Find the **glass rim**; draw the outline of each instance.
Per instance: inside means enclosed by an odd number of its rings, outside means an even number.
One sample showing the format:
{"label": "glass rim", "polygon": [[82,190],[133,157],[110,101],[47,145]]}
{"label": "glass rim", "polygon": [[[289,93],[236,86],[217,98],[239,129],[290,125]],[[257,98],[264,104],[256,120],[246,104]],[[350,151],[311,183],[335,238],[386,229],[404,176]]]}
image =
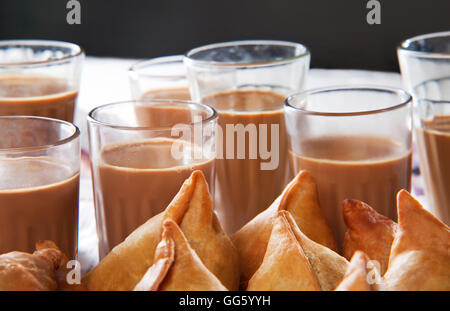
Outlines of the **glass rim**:
{"label": "glass rim", "polygon": [[[295,110],[309,115],[337,117],[358,116],[362,116],[382,113],[399,109],[411,103],[412,101],[412,97],[409,93],[402,89],[398,88],[374,85],[350,85],[345,86],[337,86],[318,88],[311,89],[289,95],[284,101],[284,107],[286,108]],[[349,112],[325,112],[310,110],[294,106],[289,102],[297,98],[303,96],[334,92],[343,92],[341,91],[350,92],[356,91],[361,92],[379,92],[388,93],[396,95],[400,98],[400,96],[405,96],[405,100],[401,100],[399,104],[377,109]]]}
{"label": "glass rim", "polygon": [[70,54],[66,54],[60,57],[53,59],[41,60],[37,61],[19,62],[14,62],[6,63],[0,62],[0,67],[4,67],[8,68],[13,67],[27,67],[44,66],[56,64],[61,63],[85,54],[84,50],[78,45],[74,43],[62,41],[52,40],[19,39],[21,40],[0,40],[0,49],[10,46],[26,47],[47,46],[45,47],[67,48],[72,52]]}
{"label": "glass rim", "polygon": [[402,41],[397,47],[397,51],[402,52],[419,57],[428,58],[450,58],[450,52],[435,52],[417,51],[409,49],[407,46],[413,42],[416,42],[420,40],[425,40],[437,38],[443,38],[448,37],[450,42],[450,31],[440,31],[442,32],[437,32],[418,35],[414,36]]}
{"label": "glass rim", "polygon": [[[278,65],[290,63],[310,55],[310,49],[305,45],[297,42],[278,40],[238,40],[236,41],[231,41],[209,44],[194,48],[184,54],[184,60],[192,64],[200,66],[234,68],[247,68],[249,67],[254,68]],[[223,62],[193,59],[191,56],[199,52],[220,47],[238,46],[241,45],[255,45],[278,46],[292,47],[301,48],[303,51],[295,56],[261,62],[248,62],[244,63],[234,62]]]}
{"label": "glass rim", "polygon": [[440,100],[442,99],[436,100],[425,98],[416,98],[418,99],[414,99],[413,101],[419,104],[423,103],[438,104],[449,104],[450,106],[450,100]]}
{"label": "glass rim", "polygon": [[174,75],[169,74],[165,75],[166,74],[154,74],[142,72],[141,70],[148,66],[163,64],[168,63],[166,64],[180,62],[184,66],[184,55],[171,55],[169,56],[163,56],[150,59],[146,59],[138,61],[131,66],[128,70],[130,74],[132,73],[141,76],[162,79],[181,79],[188,78],[186,74],[182,75],[172,74]]}
{"label": "glass rim", "polygon": [[184,100],[162,99],[141,99],[137,100],[129,100],[110,103],[99,106],[94,108],[88,113],[87,118],[89,124],[94,124],[119,130],[152,131],[164,131],[169,130],[173,128],[173,126],[164,126],[160,127],[148,126],[137,126],[117,125],[107,122],[101,121],[93,115],[100,110],[110,108],[114,106],[122,105],[126,105],[140,103],[145,103],[149,104],[154,103],[158,104],[162,106],[166,104],[177,106],[183,105],[188,107],[193,106],[200,107],[204,110],[210,111],[208,112],[211,114],[201,121],[188,123],[186,125],[190,126],[194,126],[198,124],[205,124],[217,119],[218,117],[217,111],[213,108],[207,105],[202,104],[191,101]]}
{"label": "glass rim", "polygon": [[[421,99],[417,99],[413,100],[415,106],[413,107],[416,109],[422,106],[425,104],[436,105],[445,105],[449,107],[450,107],[450,100],[432,100],[424,98],[419,98]],[[439,133],[450,134],[448,131],[444,131],[439,129],[432,128],[434,129],[427,129]],[[435,116],[436,117],[447,116],[450,114],[446,113],[443,114],[439,113],[433,113],[433,120]],[[415,117],[418,118],[422,119],[422,117],[419,113],[415,113]],[[421,127],[418,122],[415,123],[416,127]]]}
{"label": "glass rim", "polygon": [[28,119],[39,120],[51,123],[58,123],[70,128],[71,130],[71,134],[53,143],[45,144],[34,146],[17,147],[7,148],[0,148],[1,153],[18,151],[21,152],[25,152],[33,150],[44,150],[63,145],[70,142],[74,140],[80,136],[80,131],[78,127],[72,123],[63,120],[45,117],[24,115],[15,115],[13,116],[0,116],[0,121],[2,120],[9,119],[24,120]]}

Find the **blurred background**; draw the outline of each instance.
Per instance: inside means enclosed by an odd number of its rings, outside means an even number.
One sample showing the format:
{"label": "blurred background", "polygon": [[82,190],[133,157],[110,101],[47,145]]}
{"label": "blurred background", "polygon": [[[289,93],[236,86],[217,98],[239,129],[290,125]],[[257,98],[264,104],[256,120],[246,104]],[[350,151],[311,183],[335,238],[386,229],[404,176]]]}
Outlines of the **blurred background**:
{"label": "blurred background", "polygon": [[450,0],[381,0],[381,25],[369,25],[366,21],[368,0],[213,0],[176,1],[172,0],[80,0],[81,8],[81,25],[69,25],[66,21],[68,0],[0,0],[0,39],[32,38],[61,40],[74,42],[82,46],[88,55],[136,58],[146,58],[183,53],[194,47],[214,42],[250,39],[276,39],[300,42],[310,47],[312,54],[311,66],[318,68],[342,68],[398,71],[395,47],[399,42],[414,35],[450,29]]}

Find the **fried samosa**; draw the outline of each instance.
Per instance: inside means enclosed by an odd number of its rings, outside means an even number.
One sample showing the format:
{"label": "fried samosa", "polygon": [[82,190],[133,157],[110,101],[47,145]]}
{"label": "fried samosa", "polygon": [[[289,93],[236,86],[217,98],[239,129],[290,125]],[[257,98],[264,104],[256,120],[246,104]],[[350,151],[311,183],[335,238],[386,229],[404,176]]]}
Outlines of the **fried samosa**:
{"label": "fried samosa", "polygon": [[335,291],[373,291],[384,290],[384,285],[381,277],[378,270],[377,266],[373,265],[369,265],[370,260],[368,256],[361,251],[357,250],[354,254],[351,260],[347,270],[344,278]]}
{"label": "fried samosa", "polygon": [[290,213],[286,211],[280,211],[279,215],[284,217],[288,222],[295,236],[308,260],[308,261],[320,284],[321,290],[326,291],[330,291],[335,289],[344,277],[348,265],[348,261],[337,253],[326,247],[309,239],[299,228]]}
{"label": "fried samosa", "polygon": [[447,226],[426,210],[405,190],[401,190],[397,196],[398,226],[390,255],[388,269],[384,277],[387,289],[390,290],[413,291],[450,291],[450,228]]}
{"label": "fried samosa", "polygon": [[52,248],[43,248],[37,250],[32,254],[24,252],[14,251],[0,255],[0,291],[49,291],[58,289],[58,285],[55,278],[55,274],[60,265],[63,254],[59,250]]}
{"label": "fried samosa", "polygon": [[232,236],[232,240],[238,251],[240,259],[241,279],[242,284],[245,284],[252,276],[258,268],[263,260],[271,233],[273,220],[277,217],[279,211],[284,210],[289,211],[292,215],[301,231],[312,240],[333,250],[336,250],[336,244],[331,230],[327,223],[319,204],[316,184],[310,174],[306,171],[301,171],[286,187],[281,195],[275,200],[271,206],[259,214],[242,228]]}
{"label": "fried samosa", "polygon": [[[62,291],[81,291],[85,290],[84,285],[75,283],[70,285],[67,280],[67,275],[70,271],[70,269],[66,267],[69,260],[65,254],[61,252],[61,257],[58,269],[55,272],[55,279],[57,283],[57,290]],[[53,249],[60,251],[59,247],[52,241],[48,240],[44,240],[36,243],[36,250]]]}
{"label": "fried samosa", "polygon": [[344,237],[343,254],[349,261],[353,256],[356,250],[360,250],[369,256],[369,259],[379,261],[381,276],[386,272],[391,248],[394,238],[397,226],[395,222],[388,218],[378,213],[366,203],[356,200],[345,200],[342,207],[343,217],[348,229]]}
{"label": "fried samosa", "polygon": [[203,263],[228,289],[233,290],[238,289],[239,279],[239,266],[237,252],[231,241],[222,228],[216,215],[213,210],[212,200],[208,190],[208,186],[202,171],[194,171],[185,182],[178,193],[166,209],[161,213],[153,217],[129,235],[122,243],[118,245],[92,270],[84,277],[83,282],[89,290],[132,290],[152,265],[156,248],[161,238],[163,220],[170,219],[179,225],[190,245],[195,251]]}
{"label": "fried samosa", "polygon": [[164,222],[161,241],[158,245],[155,252],[154,264],[148,270],[140,282],[136,285],[135,290],[144,291],[225,291],[227,290],[221,283],[205,266],[195,252],[190,246],[183,233],[176,223],[169,219]]}
{"label": "fried samosa", "polygon": [[252,277],[248,282],[247,290],[252,291],[316,291],[320,290],[319,282],[310,265],[307,258],[295,236],[287,219],[282,215],[275,218],[267,247],[262,263]]}
{"label": "fried samosa", "polygon": [[[280,211],[274,220],[274,224],[265,256],[261,265],[250,280],[247,289],[250,290],[289,290],[289,286],[293,286],[291,290],[334,290],[344,276],[348,264],[347,260],[338,254],[324,246],[313,241],[301,232],[291,214],[286,211]],[[301,283],[305,280],[311,283],[306,287]],[[307,287],[312,284],[314,284],[313,288]],[[265,287],[270,283],[270,287]]]}

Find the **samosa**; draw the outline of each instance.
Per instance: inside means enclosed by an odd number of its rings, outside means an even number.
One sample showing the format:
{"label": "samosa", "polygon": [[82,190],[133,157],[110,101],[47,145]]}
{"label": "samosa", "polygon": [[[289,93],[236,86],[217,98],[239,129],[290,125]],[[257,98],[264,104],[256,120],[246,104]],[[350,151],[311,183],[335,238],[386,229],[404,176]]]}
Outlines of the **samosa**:
{"label": "samosa", "polygon": [[375,260],[379,263],[381,276],[386,272],[391,248],[394,238],[397,226],[395,222],[388,218],[378,213],[366,203],[356,200],[344,200],[342,208],[343,217],[348,229],[344,238],[343,252],[344,256],[349,260],[353,257],[355,251],[359,250],[368,255],[371,260]]}
{"label": "samosa", "polygon": [[169,205],[166,210],[150,219],[129,235],[122,243],[118,245],[92,270],[84,277],[83,282],[89,290],[132,290],[152,265],[156,248],[161,239],[163,220],[172,219],[181,229],[190,245],[197,254],[203,263],[222,283],[227,289],[234,290],[238,288],[239,280],[239,266],[237,252],[231,241],[222,228],[216,215],[213,210],[212,200],[209,192],[207,183],[201,171],[194,171],[185,182],[178,193]]}
{"label": "samosa", "polygon": [[247,290],[252,291],[316,291],[320,290],[319,282],[311,267],[286,218],[282,215],[275,218],[268,244],[262,263],[252,277],[248,282]]}
{"label": "samosa", "polygon": [[52,248],[42,248],[37,250],[32,254],[24,252],[14,251],[0,255],[0,291],[49,291],[58,289],[58,284],[55,278],[55,274],[60,266],[63,255],[60,250]]}
{"label": "samosa", "polygon": [[244,285],[251,278],[262,262],[264,257],[271,233],[273,220],[277,217],[279,211],[284,210],[289,211],[292,215],[301,231],[312,240],[333,250],[336,250],[336,244],[331,230],[319,205],[317,189],[316,185],[311,175],[306,171],[301,171],[286,187],[281,195],[273,202],[271,206],[259,214],[231,237],[238,251],[240,260],[241,277],[241,281]]}
{"label": "samosa", "polygon": [[347,270],[344,278],[335,291],[371,291],[384,290],[384,285],[378,269],[376,265],[370,265],[370,259],[364,252],[357,250],[354,254],[351,260]]}
{"label": "samosa", "polygon": [[280,211],[274,221],[273,227],[263,262],[248,283],[247,290],[333,290],[337,286],[344,276],[348,263],[346,259],[328,248],[309,239],[298,227],[294,219],[290,213],[286,211]]}
{"label": "samosa", "polygon": [[316,276],[320,284],[321,290],[327,291],[334,290],[344,277],[348,265],[348,261],[337,253],[330,249],[322,245],[311,240],[301,231],[290,213],[286,211],[281,211],[278,213],[286,218],[291,228],[291,229],[304,252],[312,269]]}
{"label": "samosa", "polygon": [[[71,272],[71,269],[66,266],[69,261],[68,257],[62,252],[61,253],[60,261],[58,265],[58,268],[55,272],[55,279],[57,283],[57,291],[82,291],[86,290],[83,285],[75,282],[80,280],[73,280],[73,283],[69,283],[67,279],[67,275]],[[60,251],[59,247],[53,241],[47,240],[43,240],[36,243],[36,250],[39,251],[47,249],[52,249]]]}
{"label": "samosa", "polygon": [[205,266],[195,252],[190,246],[178,225],[168,218],[163,225],[163,231],[161,240],[156,249],[155,254],[154,263],[148,270],[140,282],[136,285],[135,290],[144,291],[223,291],[227,290],[221,283]]}
{"label": "samosa", "polygon": [[401,190],[397,196],[398,226],[390,255],[388,269],[384,277],[386,284],[387,290],[416,291],[450,291],[450,228],[443,223],[429,212],[424,209],[419,202],[414,199],[407,191]]}

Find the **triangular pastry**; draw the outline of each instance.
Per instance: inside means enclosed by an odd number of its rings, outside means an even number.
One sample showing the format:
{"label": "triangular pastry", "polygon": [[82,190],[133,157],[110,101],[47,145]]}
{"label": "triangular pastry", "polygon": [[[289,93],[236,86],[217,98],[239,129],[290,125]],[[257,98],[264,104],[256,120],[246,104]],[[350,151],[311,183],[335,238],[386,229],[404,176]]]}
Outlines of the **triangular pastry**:
{"label": "triangular pastry", "polygon": [[375,260],[379,262],[381,276],[386,272],[389,259],[390,250],[393,242],[397,225],[394,221],[378,213],[366,203],[356,200],[345,200],[342,207],[343,217],[348,229],[344,237],[343,254],[349,260],[351,259],[356,250],[360,250],[369,256],[370,260]]}
{"label": "triangular pastry", "polygon": [[249,280],[262,262],[271,233],[273,220],[277,217],[279,211],[284,210],[289,211],[292,215],[301,231],[312,240],[333,250],[336,250],[336,244],[331,230],[326,221],[319,204],[316,184],[310,174],[306,171],[301,171],[286,187],[281,195],[275,200],[271,206],[259,214],[232,236],[232,240],[238,251],[240,259],[241,269],[241,282],[244,283]]}
{"label": "triangular pastry", "polygon": [[283,216],[288,222],[307,259],[311,267],[319,282],[321,289],[325,291],[330,291],[335,289],[344,277],[349,262],[346,259],[330,249],[309,239],[298,227],[295,221],[290,213],[286,211],[280,211],[279,215]]}
{"label": "triangular pastry", "polygon": [[422,290],[429,291],[450,291],[450,228],[447,226],[426,210],[405,190],[401,190],[397,196],[398,226],[390,255],[388,269],[384,277],[386,284],[387,290],[418,291]]}
{"label": "triangular pastry", "polygon": [[311,267],[305,254],[289,224],[288,220],[282,215],[275,218],[264,258],[260,266],[248,282],[247,290],[252,291],[315,291],[320,290],[319,282]]}
{"label": "triangular pastry", "polygon": [[352,257],[344,278],[335,291],[373,291],[384,290],[384,286],[383,281],[379,273],[377,266],[369,264],[370,260],[368,256],[361,251],[357,250]]}
{"label": "triangular pastry", "polygon": [[24,252],[14,251],[0,255],[0,291],[43,291],[58,290],[58,285],[55,276],[55,271],[59,268],[62,256],[61,251],[51,248],[45,248],[36,251],[32,254]]}
{"label": "triangular pastry", "polygon": [[150,219],[129,235],[122,243],[118,245],[91,271],[84,277],[83,282],[89,290],[132,290],[141,279],[152,264],[156,248],[161,238],[162,224],[165,219],[170,219],[179,225],[190,245],[195,251],[205,265],[228,289],[233,290],[238,289],[239,279],[239,266],[237,252],[231,241],[222,228],[216,215],[213,210],[212,200],[208,190],[208,186],[202,171],[194,171],[190,177],[185,182],[178,193],[169,205],[166,210]]}
{"label": "triangular pastry", "polygon": [[161,240],[156,249],[155,254],[154,263],[145,274],[140,282],[136,285],[135,290],[144,291],[223,291],[227,290],[221,283],[205,266],[195,252],[190,246],[183,233],[176,223],[169,219],[164,222],[163,227],[163,231]]}

